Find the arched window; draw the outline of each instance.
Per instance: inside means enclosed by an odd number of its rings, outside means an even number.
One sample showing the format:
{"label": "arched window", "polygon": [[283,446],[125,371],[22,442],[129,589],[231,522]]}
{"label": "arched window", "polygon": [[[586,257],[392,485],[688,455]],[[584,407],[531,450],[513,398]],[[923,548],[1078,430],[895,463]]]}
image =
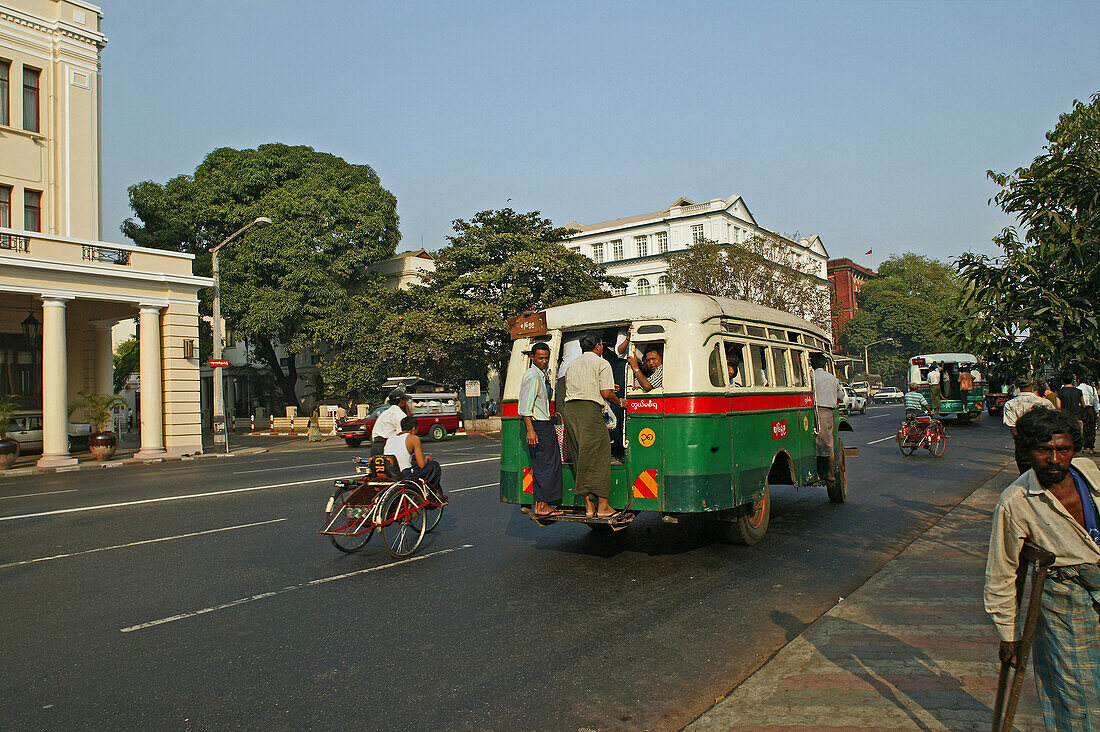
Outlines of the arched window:
{"label": "arched window", "polygon": [[636,282],[636,286],[637,294],[642,295],[646,295],[651,294],[651,286],[649,280],[645,278],[639,278]]}
{"label": "arched window", "polygon": [[658,293],[670,293],[672,290],[671,286],[670,279],[667,275],[663,275],[659,277],[657,287]]}

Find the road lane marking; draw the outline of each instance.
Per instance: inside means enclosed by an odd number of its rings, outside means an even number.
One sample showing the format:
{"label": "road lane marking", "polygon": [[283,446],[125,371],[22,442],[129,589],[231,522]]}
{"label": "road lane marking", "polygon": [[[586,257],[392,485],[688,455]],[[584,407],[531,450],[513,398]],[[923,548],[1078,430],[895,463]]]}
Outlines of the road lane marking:
{"label": "road lane marking", "polygon": [[490,484],[461,488],[448,491],[448,494],[460,492],[473,490],[487,487],[498,486],[500,483],[492,483]]}
{"label": "road lane marking", "polygon": [[869,445],[879,443],[888,440],[896,439],[896,435],[892,435],[873,441],[866,443]]}
{"label": "road lane marking", "polygon": [[50,491],[44,492],[23,494],[17,495],[0,497],[0,500],[28,497],[32,497],[55,494],[76,492],[78,489],[68,489],[64,490]]}
{"label": "road lane marking", "polygon": [[50,556],[12,562],[0,564],[0,569],[54,560],[111,550],[119,549],[180,539],[270,524],[285,521],[285,518],[271,520],[238,525],[177,535],[139,541]]}
{"label": "road lane marking", "polygon": [[322,466],[329,466],[343,463],[345,461],[341,460],[321,463],[287,466],[241,471],[235,471],[233,475],[263,472],[280,471],[285,471],[291,469],[306,468]]}
{"label": "road lane marking", "polygon": [[473,544],[466,544],[461,546],[434,552],[378,566],[367,568],[329,577],[324,577],[239,599],[218,605],[122,628],[120,632],[127,633],[194,617],[213,612],[238,606],[259,600],[298,590],[360,575],[374,572],[451,553],[465,549],[472,548]]}
{"label": "road lane marking", "polygon": [[[154,498],[106,504],[70,508],[7,516],[0,516],[0,522],[57,515],[131,506],[234,494],[332,481],[359,477],[361,474],[352,474],[266,485],[190,494]],[[491,461],[498,461],[500,457],[494,457],[446,464],[440,467],[446,467]]]}
{"label": "road lane marking", "polygon": [[889,414],[883,414],[881,415],[876,415],[868,417],[868,419],[872,419],[886,417],[892,416]]}

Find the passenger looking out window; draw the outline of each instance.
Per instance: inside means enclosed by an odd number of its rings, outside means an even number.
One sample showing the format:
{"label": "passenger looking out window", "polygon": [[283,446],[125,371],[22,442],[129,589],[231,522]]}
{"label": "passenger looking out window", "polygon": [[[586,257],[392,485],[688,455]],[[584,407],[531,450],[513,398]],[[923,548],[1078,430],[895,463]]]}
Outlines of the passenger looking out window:
{"label": "passenger looking out window", "polygon": [[744,360],[744,345],[737,343],[726,342],[725,347],[726,362],[729,382],[730,386],[739,387],[745,386],[746,382]]}
{"label": "passenger looking out window", "polygon": [[663,359],[658,346],[654,345],[645,345],[639,349],[644,355],[644,369],[632,352],[627,359],[634,376],[636,382],[642,390],[647,392],[663,386]]}

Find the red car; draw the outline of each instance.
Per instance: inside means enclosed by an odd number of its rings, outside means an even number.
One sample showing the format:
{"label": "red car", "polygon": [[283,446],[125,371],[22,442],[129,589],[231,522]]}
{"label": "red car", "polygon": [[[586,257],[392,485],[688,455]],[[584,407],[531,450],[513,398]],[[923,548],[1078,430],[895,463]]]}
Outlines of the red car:
{"label": "red car", "polygon": [[[458,430],[460,425],[460,415],[455,411],[448,413],[440,411],[432,411],[432,407],[424,407],[414,404],[414,415],[417,420],[417,434],[428,437],[435,441],[441,441]],[[363,419],[346,419],[337,426],[338,435],[343,438],[349,447],[357,448],[365,441],[371,441],[373,427],[378,417],[389,405],[385,405],[376,408]],[[414,398],[410,394],[410,402]]]}

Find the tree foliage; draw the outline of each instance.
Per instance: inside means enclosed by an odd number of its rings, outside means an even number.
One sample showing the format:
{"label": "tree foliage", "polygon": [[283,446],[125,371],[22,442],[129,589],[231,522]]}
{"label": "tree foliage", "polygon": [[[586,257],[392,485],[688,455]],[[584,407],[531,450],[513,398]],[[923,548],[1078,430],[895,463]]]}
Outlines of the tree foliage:
{"label": "tree foliage", "polygon": [[913,253],[892,256],[880,266],[876,277],[864,283],[860,292],[860,306],[854,317],[845,324],[841,331],[841,342],[853,357],[861,357],[864,347],[887,338],[893,339],[893,343],[879,343],[868,349],[869,371],[891,378],[905,378],[908,358],[918,353],[953,352],[959,348],[960,340],[955,334],[944,330],[944,324],[952,314],[963,289],[963,284],[951,264]]}
{"label": "tree foliage", "polygon": [[1095,309],[1100,296],[1100,94],[1095,94],[1088,105],[1075,100],[1071,111],[1061,115],[1055,128],[1046,134],[1047,145],[1028,167],[1006,174],[987,171],[988,177],[1002,188],[992,200],[1006,213],[1015,218],[1024,235],[1014,226],[1005,229],[993,240],[1005,253],[997,258],[969,253],[959,258],[958,269],[969,285],[962,302],[980,313],[980,318],[957,318],[956,325],[972,348],[1000,356],[1007,367],[1018,374],[1046,364],[1061,368],[1068,365],[1094,372],[1100,371],[1100,320]]}
{"label": "tree foliage", "polygon": [[132,337],[118,345],[113,354],[113,389],[116,394],[124,389],[125,385],[131,374],[138,370],[139,366],[140,352],[139,339]]}
{"label": "tree foliage", "polygon": [[[484,380],[488,368],[503,369],[511,348],[505,319],[530,308],[540,308],[607,296],[601,285],[619,284],[621,279],[607,276],[595,262],[562,246],[570,230],[555,227],[538,212],[520,213],[508,208],[496,211],[481,211],[469,220],[457,219],[453,223],[455,233],[435,256],[435,271],[407,291],[388,294],[384,305],[364,301],[364,309],[373,314],[371,324],[378,336],[368,345],[357,341],[352,333],[335,333],[340,374],[335,368],[327,372],[333,384],[352,393],[367,393],[383,377],[398,374],[414,374],[457,386],[466,379]],[[363,363],[368,357],[376,361],[372,366]]]}
{"label": "tree foliage", "polygon": [[675,290],[697,292],[749,301],[799,316],[829,331],[831,327],[831,305],[829,291],[810,262],[800,259],[798,252],[774,235],[754,234],[742,244],[720,244],[711,240],[704,240],[683,251],[668,255],[670,281]]}
{"label": "tree foliage", "polygon": [[[121,231],[139,245],[194,253],[196,274],[210,274],[210,249],[237,229],[261,216],[272,219],[271,227],[254,230],[220,251],[223,319],[237,334],[247,339],[258,357],[270,368],[285,404],[297,405],[295,358],[285,367],[278,358],[277,346],[294,355],[319,344],[330,329],[353,329],[360,308],[347,308],[348,298],[381,285],[365,268],[392,255],[400,238],[395,196],[381,186],[375,170],[305,146],[267,144],[248,150],[221,148],[209,153],[192,175],[180,175],[163,184],[147,181],[129,187],[130,202],[137,218],[124,221]],[[203,298],[204,311],[209,312],[209,292]]]}

